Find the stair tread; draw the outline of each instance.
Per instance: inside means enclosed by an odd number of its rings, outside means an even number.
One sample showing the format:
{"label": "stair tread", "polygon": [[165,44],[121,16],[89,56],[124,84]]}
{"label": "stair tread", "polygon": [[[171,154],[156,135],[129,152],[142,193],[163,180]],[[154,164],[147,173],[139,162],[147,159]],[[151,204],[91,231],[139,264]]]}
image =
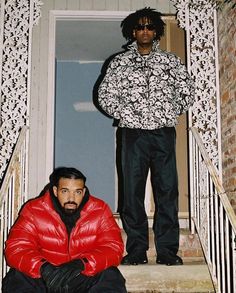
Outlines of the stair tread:
{"label": "stair tread", "polygon": [[181,266],[174,266],[158,265],[153,263],[145,264],[146,265],[130,266],[120,265],[119,268],[126,280],[126,284],[128,292],[136,293],[153,292],[151,293],[158,292],[175,292],[182,293],[186,292],[190,293],[205,292],[215,292],[214,289],[208,268],[206,264],[199,263],[193,262],[195,263],[187,263]]}

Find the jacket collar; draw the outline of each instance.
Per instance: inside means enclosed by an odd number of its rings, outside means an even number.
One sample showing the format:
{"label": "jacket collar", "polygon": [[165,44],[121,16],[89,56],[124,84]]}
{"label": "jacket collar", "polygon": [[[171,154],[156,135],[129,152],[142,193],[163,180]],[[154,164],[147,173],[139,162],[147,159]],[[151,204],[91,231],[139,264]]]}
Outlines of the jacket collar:
{"label": "jacket collar", "polygon": [[[130,50],[136,53],[137,54],[139,54],[138,48],[137,41],[132,42],[129,46],[128,44],[127,48]],[[159,48],[160,44],[159,41],[154,41],[152,47],[151,53],[154,52],[156,52],[160,50]]]}

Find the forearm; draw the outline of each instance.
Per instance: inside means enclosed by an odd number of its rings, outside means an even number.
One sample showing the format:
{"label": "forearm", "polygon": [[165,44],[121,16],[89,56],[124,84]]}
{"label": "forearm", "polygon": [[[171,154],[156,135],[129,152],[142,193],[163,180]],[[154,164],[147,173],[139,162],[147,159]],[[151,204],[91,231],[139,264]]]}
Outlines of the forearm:
{"label": "forearm", "polygon": [[98,100],[100,106],[107,114],[116,119],[119,119],[120,117],[120,106],[119,99],[117,95],[117,93],[110,92],[106,89],[101,88],[99,95]]}
{"label": "forearm", "polygon": [[83,256],[87,259],[87,263],[85,264],[85,268],[83,272],[85,275],[92,276],[105,269],[112,266],[117,266],[119,265],[123,255],[124,249],[124,245],[122,239],[116,229],[113,234],[111,229],[108,233],[104,232],[104,234],[112,233],[111,238],[109,239],[102,239],[96,243],[96,248],[90,251],[86,252]]}
{"label": "forearm", "polygon": [[5,251],[6,261],[8,265],[9,266],[33,278],[41,278],[40,269],[41,266],[44,262],[45,261],[40,253],[32,251],[25,249],[20,249],[20,251],[16,252],[17,251],[11,249],[11,247],[7,247],[9,248]]}
{"label": "forearm", "polygon": [[119,87],[120,83],[117,77],[116,71],[114,70],[109,69],[106,75],[100,85],[98,91],[98,100],[99,104],[104,111],[108,114],[114,118],[119,119],[120,117],[120,98]]}
{"label": "forearm", "polygon": [[38,245],[37,237],[34,236],[36,232],[32,230],[28,230],[24,227],[30,227],[25,221],[19,220],[12,228],[10,232],[7,240],[5,244],[5,252],[4,250],[6,261],[9,266],[18,270],[33,278],[40,278],[40,267],[42,263],[42,259],[44,258]]}

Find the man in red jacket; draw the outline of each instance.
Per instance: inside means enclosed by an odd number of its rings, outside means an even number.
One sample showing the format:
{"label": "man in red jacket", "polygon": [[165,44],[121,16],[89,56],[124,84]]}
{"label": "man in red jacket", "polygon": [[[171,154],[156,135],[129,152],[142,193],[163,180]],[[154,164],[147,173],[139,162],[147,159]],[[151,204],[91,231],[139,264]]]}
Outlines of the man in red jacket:
{"label": "man in red jacket", "polygon": [[127,292],[125,286],[125,280],[118,269],[123,253],[124,248],[119,228],[114,219],[111,211],[106,203],[90,194],[85,184],[86,178],[81,172],[74,168],[59,167],[51,174],[50,179],[49,189],[40,196],[27,202],[23,207],[16,222],[11,229],[6,244],[5,253],[6,261],[11,268],[3,281],[2,293],[44,293],[48,292],[52,293],[86,293]]}

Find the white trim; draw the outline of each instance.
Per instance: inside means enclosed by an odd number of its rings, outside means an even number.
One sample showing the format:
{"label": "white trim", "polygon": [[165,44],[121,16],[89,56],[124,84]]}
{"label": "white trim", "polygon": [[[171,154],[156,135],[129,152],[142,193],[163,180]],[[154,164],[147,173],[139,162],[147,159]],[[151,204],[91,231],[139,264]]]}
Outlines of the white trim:
{"label": "white trim", "polygon": [[[29,28],[28,47],[28,64],[27,85],[27,89],[26,114],[26,125],[29,129],[30,125],[30,118],[31,98],[31,88],[32,80],[31,82],[32,72],[32,40],[34,21],[33,23],[34,15],[34,4],[33,2],[29,2],[30,8],[30,19],[29,24],[30,24]],[[24,179],[26,183],[24,187],[24,197],[22,200],[21,204],[23,204],[27,199],[28,201],[29,180],[29,143],[30,139],[29,135],[29,131],[27,128],[25,140],[26,141],[25,146],[25,164],[24,169],[25,167],[24,174]]]}
{"label": "white trim", "polygon": [[32,2],[30,2],[30,19],[29,23],[30,25],[29,29],[28,54],[28,65],[27,84],[27,114],[26,125],[29,126],[30,105],[31,99],[31,69],[32,51],[32,36],[33,24],[34,10],[34,6]]}
{"label": "white trim", "polygon": [[[190,202],[194,201],[193,200],[192,197],[194,188],[192,179],[194,175],[193,172],[193,139],[191,131],[188,131],[189,136],[188,140],[189,158],[188,156],[189,172],[189,179],[190,198]],[[190,54],[191,56],[190,45],[190,31],[189,14],[189,10],[187,4],[185,7],[185,16],[186,14],[185,21],[186,41],[187,64],[187,68],[190,74],[191,68],[191,61]],[[189,128],[192,127],[192,109],[190,108],[188,112],[188,124]],[[191,234],[195,234],[195,226],[191,216],[190,221],[190,226]],[[190,205],[189,210],[190,210],[190,214],[193,215],[194,211],[193,212],[193,207],[194,206]]]}
{"label": "white trim", "polygon": [[113,211],[117,211],[118,209],[118,176],[116,160],[117,143],[117,127],[113,127],[114,129],[114,137],[113,135],[114,143],[114,157],[113,157],[115,164],[115,170],[114,175],[115,189],[114,187],[115,193],[115,201],[114,206],[115,210]]}
{"label": "white trim", "polygon": [[49,41],[48,64],[48,86],[47,109],[47,118],[46,147],[46,163],[45,182],[47,182],[53,168],[54,148],[54,120],[55,88],[55,47],[56,19],[56,15],[50,11],[49,18]]}
{"label": "white trim", "polygon": [[58,20],[81,20],[90,20],[94,19],[105,20],[120,20],[127,16],[131,11],[107,11],[83,10],[56,10],[51,10],[49,15],[54,15],[54,18]]}

